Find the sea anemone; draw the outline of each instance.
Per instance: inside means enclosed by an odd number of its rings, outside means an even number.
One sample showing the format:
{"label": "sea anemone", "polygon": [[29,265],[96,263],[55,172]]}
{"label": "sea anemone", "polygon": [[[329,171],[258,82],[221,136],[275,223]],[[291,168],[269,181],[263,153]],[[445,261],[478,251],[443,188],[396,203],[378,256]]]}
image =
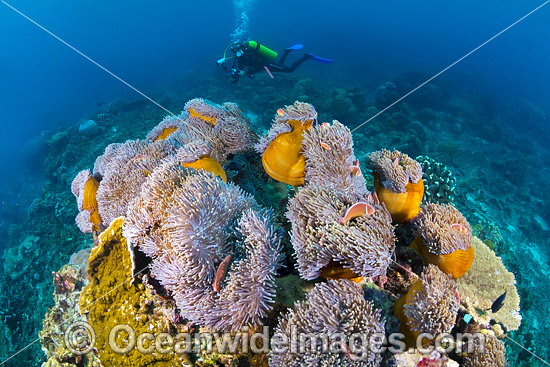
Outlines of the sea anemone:
{"label": "sea anemone", "polygon": [[213,131],[215,136],[222,141],[224,151],[228,154],[236,154],[254,150],[254,146],[258,141],[258,136],[252,128],[249,119],[244,116],[236,104],[228,103],[223,103],[227,111],[224,115],[220,116],[219,121],[216,125]]}
{"label": "sea anemone", "polygon": [[226,110],[221,106],[208,100],[201,98],[194,98],[186,103],[184,107],[184,111],[188,113],[190,117],[194,118],[198,118],[214,126],[216,125],[218,116],[222,115]]}
{"label": "sea anemone", "polygon": [[179,149],[176,154],[176,159],[182,166],[191,168],[200,169],[210,172],[221,178],[225,182],[227,182],[227,177],[225,171],[219,162],[210,156],[212,150],[209,144],[198,140],[196,140],[185,145]]}
{"label": "sea anemone", "polygon": [[[183,317],[201,325],[220,331],[235,331],[250,323],[255,327],[271,308],[274,295],[274,276],[281,262],[280,249],[281,236],[273,223],[273,216],[270,212],[258,209],[254,199],[232,184],[226,184],[206,171],[187,169],[173,160],[164,162],[147,180],[143,187],[140,197],[133,200],[128,210],[128,217],[124,233],[131,243],[153,259],[151,273],[172,295]],[[228,271],[227,278],[219,270],[222,262]],[[225,284],[216,289],[215,283]]]}
{"label": "sea anemone", "polygon": [[345,194],[332,189],[314,185],[307,185],[299,190],[295,196],[289,201],[287,217],[292,226],[291,239],[294,249],[300,275],[304,278],[310,280],[315,279],[321,275],[324,268],[324,274],[334,273],[335,262],[341,270],[348,269],[349,279],[361,276],[372,277],[384,275],[389,265],[394,248],[394,238],[390,215],[383,205],[373,203],[369,204],[373,210],[347,221],[342,221],[348,209],[356,203],[348,201]]}
{"label": "sea anemone", "polygon": [[128,203],[140,193],[143,182],[166,157],[175,154],[174,147],[164,141],[159,141],[148,144],[140,140],[133,141],[131,140],[117,147],[114,152],[109,152],[111,158],[103,163],[103,178],[98,190],[97,197],[99,208],[99,213],[106,224],[118,217],[125,216]]}
{"label": "sea anemone", "polygon": [[424,187],[422,179],[422,170],[418,162],[408,156],[396,150],[390,151],[384,149],[369,154],[370,167],[373,171],[375,189],[380,201],[384,203],[391,214],[393,219],[397,223],[403,223],[412,219],[418,214],[420,205],[424,192]]}
{"label": "sea anemone", "polygon": [[309,104],[296,101],[293,105],[278,110],[273,126],[267,135],[269,139],[264,139],[256,147],[262,154],[262,163],[266,172],[273,178],[278,181],[286,183],[293,186],[298,186],[303,185],[304,181],[305,159],[302,146],[303,137],[303,133],[309,129],[318,116],[315,109]]}
{"label": "sea anemone", "polygon": [[167,138],[181,126],[185,118],[185,114],[181,114],[178,116],[168,115],[156,126],[149,132],[146,138],[147,141],[150,142],[161,140],[165,140]]}
{"label": "sea anemone", "polygon": [[103,228],[102,220],[99,214],[97,197],[96,197],[99,185],[98,181],[92,176],[89,170],[83,170],[77,174],[71,185],[71,191],[76,198],[79,211],[79,213],[76,218],[76,222],[80,230],[85,233],[89,233],[93,231],[100,232]]}
{"label": "sea anemone", "polygon": [[484,342],[482,343],[478,336],[474,340],[474,351],[470,351],[464,359],[463,362],[464,367],[503,367],[507,366],[505,354],[505,346],[503,342],[499,340],[493,335],[489,333],[485,334]]}
{"label": "sea anemone", "polygon": [[452,275],[454,279],[458,279],[468,271],[472,264],[474,256],[474,251],[470,243],[472,239],[472,231],[470,225],[462,214],[455,208],[451,205],[444,205],[427,203],[421,207],[420,212],[413,222],[416,238],[410,246],[420,253],[425,262],[436,265],[444,272]]}
{"label": "sea anemone", "polygon": [[350,198],[358,199],[368,194],[364,178],[359,167],[359,163],[354,154],[353,147],[353,141],[350,130],[339,122],[334,120],[332,125],[328,123],[320,124],[304,132],[302,145],[306,161],[305,170],[305,179],[306,185],[321,185],[327,187],[331,187],[339,191],[346,193]]}
{"label": "sea anemone", "polygon": [[214,315],[208,320],[207,325],[215,322],[214,329],[223,330],[237,330],[248,324],[255,326],[260,325],[260,318],[266,317],[266,312],[272,309],[275,295],[275,277],[284,257],[280,243],[282,237],[274,223],[273,213],[267,210],[255,211],[249,209],[243,213],[238,222],[237,229],[242,238],[241,246],[246,258],[235,264],[229,273],[223,289],[219,293],[219,298],[214,300],[212,310],[207,310],[210,312],[214,311]]}
{"label": "sea anemone", "polygon": [[104,175],[105,168],[111,160],[117,157],[117,149],[123,145],[123,143],[110,143],[105,149],[104,153],[96,158],[93,169],[93,176],[100,180],[101,180]]}
{"label": "sea anemone", "polygon": [[[211,149],[210,157],[222,164],[224,164],[229,154],[235,154],[252,150],[254,145],[258,139],[257,135],[252,129],[249,121],[241,112],[237,105],[233,103],[226,103],[219,105],[209,101],[197,98],[189,101],[186,105],[184,114],[187,115],[177,131],[171,134],[165,141],[177,148],[199,140],[209,145]],[[192,113],[188,111],[196,111]]]}
{"label": "sea anemone", "polygon": [[411,287],[407,294],[403,296],[396,302],[394,310],[397,317],[401,323],[401,331],[406,337],[405,341],[408,347],[416,346],[416,339],[420,333],[428,333],[434,336],[444,333],[449,333],[455,323],[458,310],[459,302],[458,292],[456,284],[450,276],[444,273],[437,267],[433,265],[429,265],[423,272],[420,279]]}
{"label": "sea anemone", "polygon": [[[293,308],[279,320],[275,335],[284,335],[287,341],[280,344],[281,349],[287,349],[283,352],[277,351],[270,352],[269,367],[333,366],[339,367],[348,366],[377,367],[381,361],[381,354],[370,349],[367,341],[375,334],[383,335],[385,331],[384,321],[381,316],[381,311],[375,309],[372,303],[364,299],[361,287],[347,280],[330,280],[326,283],[318,283],[306,296],[306,300],[296,302]],[[323,338],[328,340],[327,344],[339,342],[339,353],[328,353],[323,347]],[[293,345],[292,340],[298,336],[305,336],[306,340],[299,345]],[[365,337],[362,341],[357,339],[353,340],[350,336],[359,334]]]}

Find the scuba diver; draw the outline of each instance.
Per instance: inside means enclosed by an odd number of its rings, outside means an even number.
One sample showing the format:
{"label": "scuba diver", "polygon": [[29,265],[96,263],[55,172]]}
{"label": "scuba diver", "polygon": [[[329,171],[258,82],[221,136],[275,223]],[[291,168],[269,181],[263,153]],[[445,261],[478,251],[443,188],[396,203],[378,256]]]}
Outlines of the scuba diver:
{"label": "scuba diver", "polygon": [[[285,49],[279,60],[276,61],[278,53],[255,41],[250,40],[241,42],[233,42],[226,47],[223,57],[217,61],[217,65],[222,67],[229,75],[232,82],[236,83],[241,75],[247,75],[253,79],[255,73],[265,70],[272,79],[273,77],[272,72],[292,73],[299,66],[305,61],[310,59],[325,64],[330,64],[333,60],[320,57],[311,53],[306,53],[299,59],[289,66],[285,65],[286,58],[292,51],[302,49],[303,45],[297,44]],[[227,61],[233,59],[232,65],[229,67]],[[229,50],[233,55],[227,56]]]}

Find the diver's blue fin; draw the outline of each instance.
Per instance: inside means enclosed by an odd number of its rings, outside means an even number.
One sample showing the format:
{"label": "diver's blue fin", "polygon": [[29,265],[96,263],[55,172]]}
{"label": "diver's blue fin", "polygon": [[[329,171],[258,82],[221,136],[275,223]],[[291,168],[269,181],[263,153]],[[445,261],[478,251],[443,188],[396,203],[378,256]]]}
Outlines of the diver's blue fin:
{"label": "diver's blue fin", "polygon": [[303,45],[301,44],[295,44],[287,48],[289,50],[298,50],[303,48]]}
{"label": "diver's blue fin", "polygon": [[323,58],[311,53],[307,53],[307,55],[311,56],[313,60],[319,62],[319,63],[328,64],[332,63],[334,61],[331,59]]}

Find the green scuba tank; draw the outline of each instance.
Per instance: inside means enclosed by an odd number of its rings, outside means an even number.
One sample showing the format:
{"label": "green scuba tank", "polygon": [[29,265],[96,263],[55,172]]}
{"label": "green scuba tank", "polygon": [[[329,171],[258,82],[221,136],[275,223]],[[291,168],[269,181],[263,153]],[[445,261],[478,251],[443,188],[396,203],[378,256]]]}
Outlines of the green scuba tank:
{"label": "green scuba tank", "polygon": [[275,60],[278,56],[277,52],[274,51],[266,47],[255,41],[250,40],[249,42],[248,40],[248,45],[250,48],[255,50],[261,55],[265,58],[271,60]]}

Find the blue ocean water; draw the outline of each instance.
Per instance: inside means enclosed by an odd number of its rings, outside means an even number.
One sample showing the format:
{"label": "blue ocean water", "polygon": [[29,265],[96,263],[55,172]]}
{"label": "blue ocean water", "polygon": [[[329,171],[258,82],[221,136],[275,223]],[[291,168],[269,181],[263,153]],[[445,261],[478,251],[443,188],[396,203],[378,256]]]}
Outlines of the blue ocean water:
{"label": "blue ocean water", "polygon": [[[53,148],[47,142],[59,131],[76,131],[80,123],[118,99],[133,102],[143,97],[12,9],[10,5],[139,90],[156,99],[193,90],[205,91],[201,96],[220,102],[237,98],[241,107],[257,117],[273,106],[253,105],[251,95],[266,93],[270,81],[264,74],[232,85],[215,62],[222,56],[224,48],[237,36],[255,39],[277,51],[295,43],[305,44],[304,51],[335,60],[330,66],[308,61],[288,78],[313,80],[319,94],[330,94],[337,88],[360,87],[369,106],[375,101],[377,88],[387,82],[401,80],[400,96],[461,58],[545,2],[541,1],[383,1],[318,1],[258,0],[193,2],[97,1],[86,3],[62,0],[54,3],[23,0],[0,2],[0,123],[4,130],[0,137],[0,160],[4,173],[0,185],[0,257],[6,249],[22,244],[27,234],[41,235],[30,226],[29,216],[44,199],[52,175],[44,172]],[[497,226],[507,245],[497,251],[519,280],[525,326],[516,337],[533,351],[550,352],[536,344],[540,334],[550,332],[545,321],[549,274],[543,271],[550,269],[550,186],[548,182],[550,150],[550,5],[546,5],[472,54],[432,81],[461,118],[458,135],[478,140],[479,145],[464,142],[450,132],[441,131],[441,141],[455,141],[456,156],[437,155],[437,148],[426,148],[458,174],[462,180],[458,207],[477,220],[482,217]],[[0,327],[9,328],[12,334],[40,329],[40,319],[28,313],[6,317],[22,300],[0,301]],[[41,247],[41,256],[54,259],[37,263],[27,287],[51,283],[50,273],[68,261],[68,257],[55,258],[55,245]],[[413,109],[444,110],[420,91],[404,100]],[[41,208],[44,222],[51,220],[50,231],[66,231],[60,222],[48,218],[63,210],[61,204]],[[344,123],[352,128],[367,120],[361,110]],[[12,338],[10,353],[37,334]],[[4,271],[0,271],[4,290],[17,283]],[[474,168],[476,164],[490,177],[480,184]],[[48,167],[49,171],[72,172],[86,167]],[[521,354],[519,361],[534,361],[528,353],[518,348],[515,355]],[[369,122],[355,133],[357,137],[370,135]],[[356,147],[366,151],[381,148],[374,143]],[[291,89],[294,85],[273,83],[276,88]],[[527,268],[540,272],[530,279]],[[57,200],[54,191],[48,200]],[[481,162],[476,150],[486,158]],[[270,122],[261,121],[264,129]],[[397,132],[406,137],[407,130]]]}

